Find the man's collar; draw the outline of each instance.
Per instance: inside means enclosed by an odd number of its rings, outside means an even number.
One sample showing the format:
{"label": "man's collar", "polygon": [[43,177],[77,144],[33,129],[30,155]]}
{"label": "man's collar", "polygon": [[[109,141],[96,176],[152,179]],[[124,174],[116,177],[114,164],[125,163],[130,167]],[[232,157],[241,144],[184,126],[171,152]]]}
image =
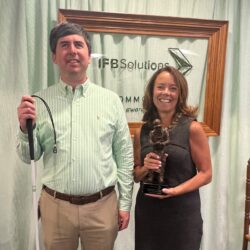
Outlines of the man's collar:
{"label": "man's collar", "polygon": [[76,91],[80,93],[80,95],[85,96],[86,96],[86,92],[90,83],[90,81],[88,77],[84,82],[78,84],[75,89],[74,92],[72,86],[66,83],[60,78],[59,83],[62,87],[66,95],[69,93],[71,93],[76,92]]}

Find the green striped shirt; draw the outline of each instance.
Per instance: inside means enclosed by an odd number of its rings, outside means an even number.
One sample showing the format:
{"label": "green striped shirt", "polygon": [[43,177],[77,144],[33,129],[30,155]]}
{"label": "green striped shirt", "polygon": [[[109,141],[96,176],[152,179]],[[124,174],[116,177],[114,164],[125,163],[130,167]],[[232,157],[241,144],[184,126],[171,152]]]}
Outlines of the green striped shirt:
{"label": "green striped shirt", "polygon": [[[42,184],[43,184],[59,192],[77,195],[86,195],[95,193],[109,186],[118,184],[120,209],[126,211],[130,210],[132,200],[133,178],[133,149],[128,126],[123,107],[119,98],[115,93],[92,83],[88,80],[83,84],[78,85],[74,91],[71,86],[64,83],[60,79],[59,83],[37,93],[37,95],[43,98],[47,103],[51,110],[55,126],[57,141],[57,153],[53,153],[54,138],[53,133],[53,128],[49,116],[45,106],[40,99],[36,99],[37,114],[36,127],[34,130],[34,138],[35,160],[38,160],[43,154],[43,167]],[[18,136],[17,151],[20,157],[24,162],[29,163],[30,161],[28,141],[27,135],[19,131]]]}

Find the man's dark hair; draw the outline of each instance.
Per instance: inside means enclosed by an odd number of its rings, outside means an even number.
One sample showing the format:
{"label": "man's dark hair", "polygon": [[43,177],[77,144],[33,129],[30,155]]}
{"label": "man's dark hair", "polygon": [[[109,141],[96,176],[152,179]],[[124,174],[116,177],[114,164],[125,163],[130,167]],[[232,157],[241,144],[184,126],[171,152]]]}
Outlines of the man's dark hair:
{"label": "man's dark hair", "polygon": [[50,48],[53,54],[54,53],[55,55],[57,43],[59,39],[59,38],[70,35],[75,35],[73,34],[79,35],[83,37],[87,45],[89,53],[90,56],[91,52],[91,48],[90,39],[89,35],[81,25],[74,23],[65,22],[59,24],[52,29],[50,33]]}

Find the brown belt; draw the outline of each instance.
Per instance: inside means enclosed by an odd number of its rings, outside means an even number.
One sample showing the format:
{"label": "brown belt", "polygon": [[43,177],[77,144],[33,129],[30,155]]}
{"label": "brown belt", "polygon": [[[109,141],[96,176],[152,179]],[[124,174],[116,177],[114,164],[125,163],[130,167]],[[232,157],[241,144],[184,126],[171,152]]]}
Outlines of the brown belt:
{"label": "brown belt", "polygon": [[95,202],[105,196],[112,192],[114,190],[114,186],[111,186],[104,189],[99,192],[93,194],[88,196],[72,195],[70,195],[58,192],[51,189],[44,185],[43,188],[46,192],[55,198],[62,200],[67,201],[73,204],[80,205],[86,204],[88,203]]}

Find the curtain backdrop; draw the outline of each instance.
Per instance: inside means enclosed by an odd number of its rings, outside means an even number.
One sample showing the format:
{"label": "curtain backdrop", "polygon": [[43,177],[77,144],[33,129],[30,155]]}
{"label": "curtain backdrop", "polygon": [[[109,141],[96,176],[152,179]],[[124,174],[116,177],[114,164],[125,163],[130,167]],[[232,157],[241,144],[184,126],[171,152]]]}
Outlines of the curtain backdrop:
{"label": "curtain backdrop", "polygon": [[[202,207],[202,213],[204,221],[204,232],[201,250],[239,250],[242,246],[244,211],[246,168],[247,162],[250,155],[250,117],[249,113],[250,103],[250,30],[250,20],[249,16],[250,4],[249,0],[152,0],[125,0],[121,1],[111,0],[60,0],[0,0],[0,30],[1,34],[0,45],[1,58],[0,71],[0,197],[0,250],[34,250],[34,231],[32,211],[31,170],[30,166],[21,162],[18,158],[15,149],[15,143],[18,126],[16,111],[22,95],[31,94],[56,82],[58,78],[57,68],[51,63],[51,57],[48,45],[48,33],[57,21],[58,8],[125,13],[186,17],[206,19],[229,20],[229,27],[223,99],[223,104],[220,137],[209,137],[213,167],[213,182],[201,189]],[[134,203],[133,204],[129,228],[119,233],[116,243],[115,250],[133,250],[134,244]],[[37,162],[38,176],[41,174],[42,162]],[[134,201],[138,185],[134,187]],[[41,184],[38,182],[38,190]]]}

